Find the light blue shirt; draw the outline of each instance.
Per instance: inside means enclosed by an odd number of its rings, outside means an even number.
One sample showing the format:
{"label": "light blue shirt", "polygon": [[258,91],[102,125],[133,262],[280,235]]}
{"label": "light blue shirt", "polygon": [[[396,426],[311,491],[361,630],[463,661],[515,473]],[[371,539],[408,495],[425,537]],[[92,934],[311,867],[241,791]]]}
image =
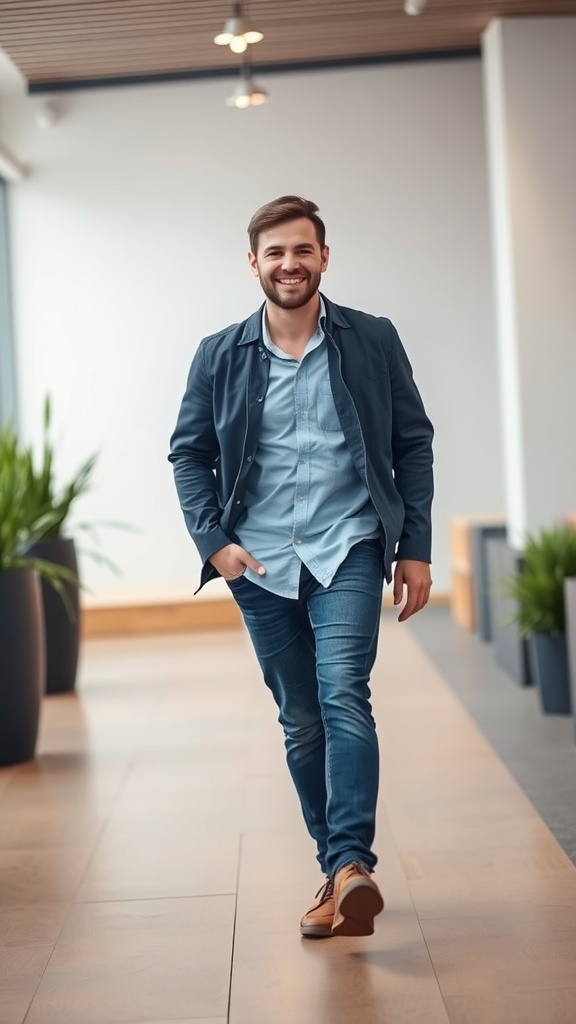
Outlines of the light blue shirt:
{"label": "light blue shirt", "polygon": [[300,362],[276,347],[269,334],[263,310],[263,338],[270,355],[270,371],[258,446],[247,482],[244,515],[234,529],[238,542],[266,567],[266,576],[259,576],[248,567],[245,573],[247,579],[280,596],[297,599],[301,567],[303,562],[319,583],[327,587],[352,546],[361,540],[379,535],[378,517],[367,490],[354,465],[340,425],[330,386],[327,345],[322,324],[326,309],[322,299],[318,327],[309,341]]}

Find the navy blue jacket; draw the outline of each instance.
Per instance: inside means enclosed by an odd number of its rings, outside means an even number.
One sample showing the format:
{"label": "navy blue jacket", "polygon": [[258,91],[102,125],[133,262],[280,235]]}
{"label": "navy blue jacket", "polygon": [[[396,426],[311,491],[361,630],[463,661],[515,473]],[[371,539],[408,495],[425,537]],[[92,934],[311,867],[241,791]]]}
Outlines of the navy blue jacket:
{"label": "navy blue jacket", "polygon": [[[385,576],[390,582],[392,561],[402,558],[431,562],[431,506],[433,494],[432,451],[433,430],[413,379],[411,366],[394,325],[389,320],[333,304],[324,297],[330,380],[338,416],[356,468],[367,485],[382,526]],[[269,371],[269,357],[262,338],[262,308],[243,322],[203,339],[193,359],[169,454],[185,522],[203,561],[201,586],[219,574],[207,559],[230,541],[234,527],[243,512],[247,479],[256,453]]]}

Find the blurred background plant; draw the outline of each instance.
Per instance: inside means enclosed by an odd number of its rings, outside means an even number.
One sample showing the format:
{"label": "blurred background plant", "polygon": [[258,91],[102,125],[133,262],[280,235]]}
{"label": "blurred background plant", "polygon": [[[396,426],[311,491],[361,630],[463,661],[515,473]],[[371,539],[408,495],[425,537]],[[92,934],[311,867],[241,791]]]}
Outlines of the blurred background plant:
{"label": "blurred background plant", "polygon": [[[55,469],[55,446],[51,436],[52,411],[50,397],[46,395],[43,412],[43,434],[40,458],[36,460],[33,447],[24,448],[22,454],[25,479],[25,500],[29,517],[38,517],[39,527],[35,530],[34,543],[44,540],[64,538],[70,529],[70,517],[77,500],[90,488],[98,457],[96,452],[82,463],[69,481],[61,486],[57,484]],[[93,543],[99,543],[99,527],[113,527],[130,530],[134,528],[126,523],[111,521],[102,521],[97,523],[74,522],[74,531],[83,532],[89,535]],[[78,546],[79,552],[92,558],[118,575],[119,571],[115,563],[98,550]]]}
{"label": "blurred background plant", "polygon": [[57,527],[59,512],[48,504],[39,505],[29,499],[29,469],[27,456],[12,425],[7,422],[0,432],[0,573],[23,569],[34,569],[54,587],[66,602],[66,597],[62,582],[78,583],[77,577],[66,568],[34,555],[29,549],[32,545]]}
{"label": "blurred background plant", "polygon": [[547,529],[543,529],[527,538],[522,558],[522,564],[518,571],[505,580],[506,595],[514,600],[517,605],[513,618],[519,625],[522,636],[528,638],[536,634],[563,634],[565,630],[565,607],[564,578],[576,576],[576,531],[566,523]]}

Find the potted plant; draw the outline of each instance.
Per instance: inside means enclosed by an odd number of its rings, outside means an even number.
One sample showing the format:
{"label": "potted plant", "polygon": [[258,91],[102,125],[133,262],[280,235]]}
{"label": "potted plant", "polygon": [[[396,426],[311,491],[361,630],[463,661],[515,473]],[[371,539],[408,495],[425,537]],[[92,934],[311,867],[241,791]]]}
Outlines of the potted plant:
{"label": "potted plant", "polygon": [[47,396],[44,405],[42,450],[38,466],[32,448],[26,448],[23,453],[23,464],[26,481],[25,503],[30,516],[38,515],[44,528],[36,530],[34,539],[29,548],[29,554],[66,569],[69,575],[64,586],[64,603],[60,595],[44,580],[41,585],[45,624],[46,650],[46,681],[45,690],[47,694],[68,692],[74,689],[77,675],[80,641],[80,612],[77,550],[74,539],[67,535],[68,518],[76,499],[86,491],[90,483],[97,457],[93,455],[81,465],[71,480],[63,486],[57,487],[54,469],[54,446],[50,437],[51,417],[51,401]]}
{"label": "potted plant", "polygon": [[0,765],[13,764],[33,758],[36,746],[41,698],[44,690],[45,664],[44,622],[39,578],[46,579],[65,600],[64,585],[73,581],[70,572],[30,553],[29,545],[53,525],[54,513],[35,511],[31,516],[27,496],[27,471],[22,451],[12,425],[6,424],[0,432]]}
{"label": "potted plant", "polygon": [[544,529],[527,538],[521,568],[507,580],[507,594],[517,602],[517,612],[514,618],[518,622],[522,636],[527,639],[531,667],[538,690],[541,708],[544,713],[571,713],[571,704],[565,626],[565,605],[564,578],[576,575],[576,533],[571,527],[562,524],[550,529]]}

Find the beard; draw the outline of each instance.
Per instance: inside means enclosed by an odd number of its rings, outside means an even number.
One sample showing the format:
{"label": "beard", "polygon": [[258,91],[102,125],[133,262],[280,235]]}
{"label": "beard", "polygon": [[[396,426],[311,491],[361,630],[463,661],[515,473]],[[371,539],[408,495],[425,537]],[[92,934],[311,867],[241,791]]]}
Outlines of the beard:
{"label": "beard", "polygon": [[283,292],[283,286],[279,286],[275,281],[266,279],[260,277],[260,283],[266,297],[273,304],[283,309],[294,309],[301,308],[306,305],[318,290],[321,279],[321,272],[315,272],[307,275],[307,282],[305,282],[304,289],[293,294]]}

